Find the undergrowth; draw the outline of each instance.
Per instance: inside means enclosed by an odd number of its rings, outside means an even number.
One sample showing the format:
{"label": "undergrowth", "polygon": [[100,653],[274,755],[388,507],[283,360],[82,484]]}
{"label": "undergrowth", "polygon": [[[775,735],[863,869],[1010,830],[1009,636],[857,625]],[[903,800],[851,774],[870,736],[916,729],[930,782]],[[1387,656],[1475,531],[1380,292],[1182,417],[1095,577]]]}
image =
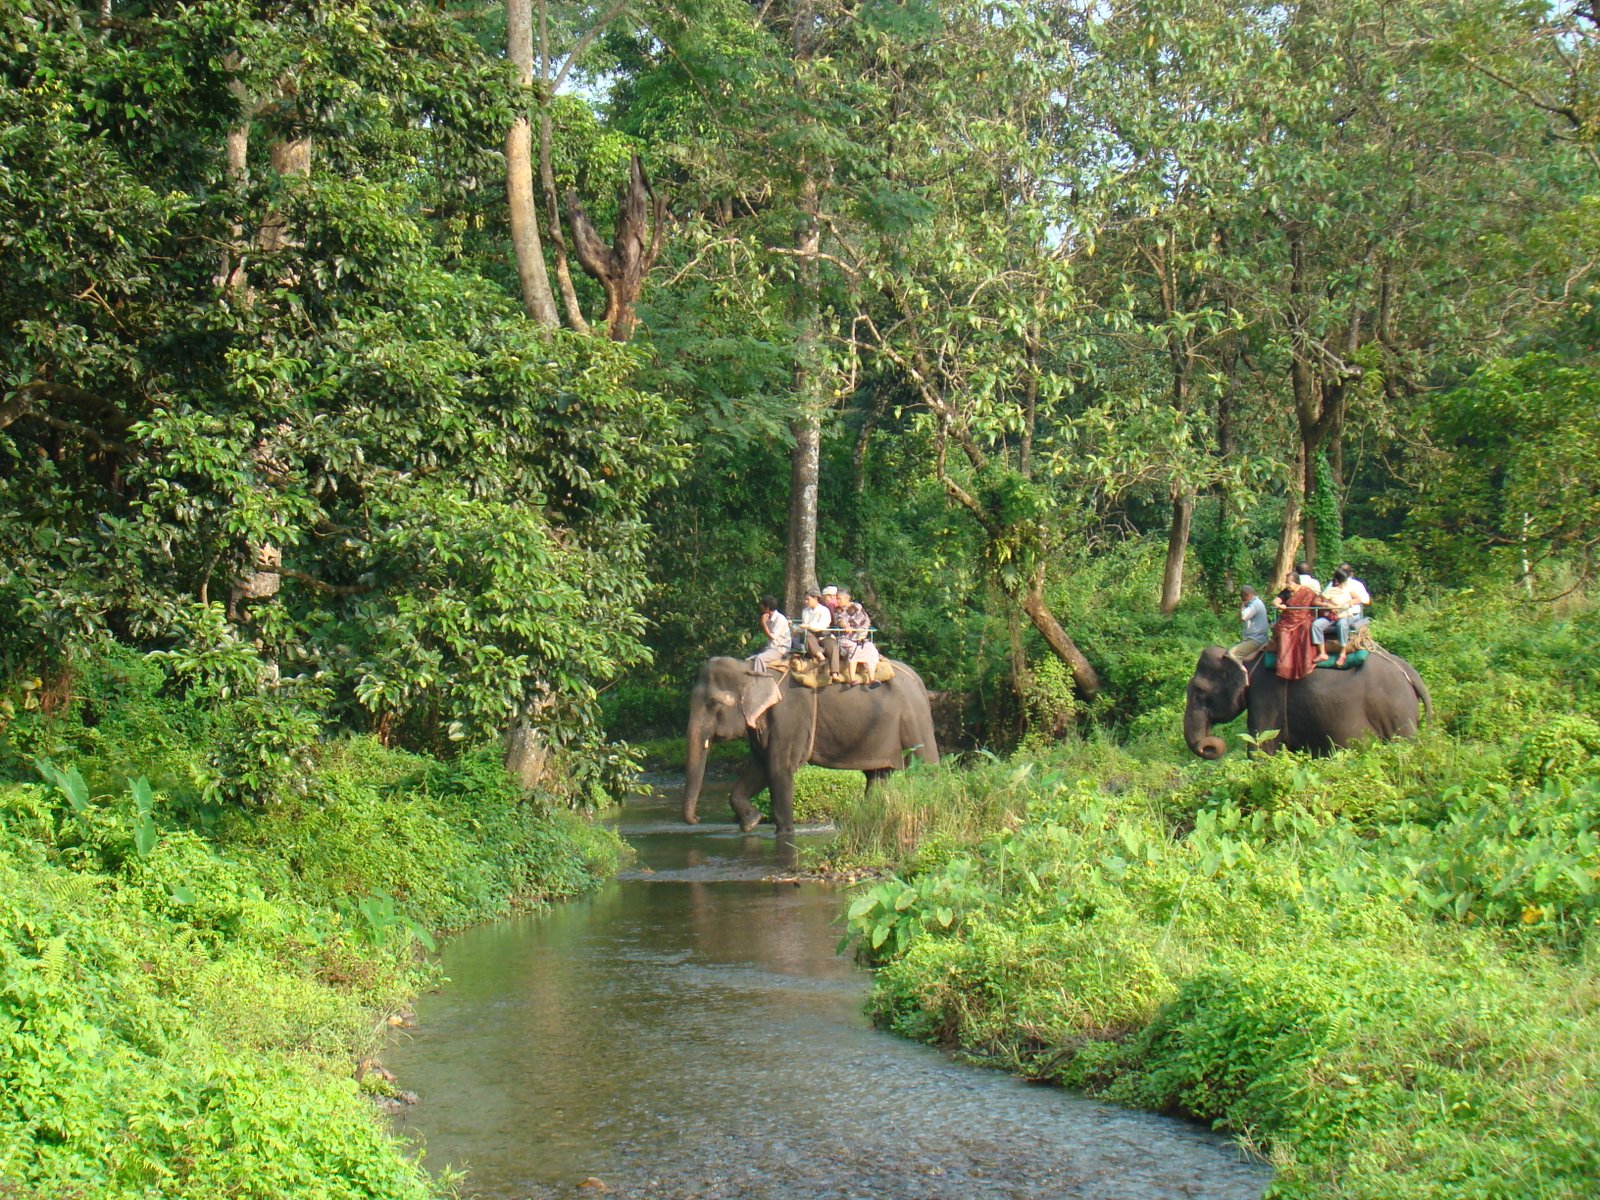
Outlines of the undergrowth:
{"label": "undergrowth", "polygon": [[209,716],[163,698],[161,673],[130,659],[107,664],[66,714],[11,724],[0,758],[0,1195],[101,1198],[226,1196],[393,1200],[434,1195],[441,1188],[404,1154],[364,1095],[357,1064],[380,1050],[391,1015],[435,975],[425,953],[435,934],[592,886],[615,869],[620,843],[571,812],[521,798],[491,754],[445,763],[384,749],[368,738],[321,745],[305,793],[265,808],[214,807],[205,790]]}
{"label": "undergrowth", "polygon": [[[893,868],[853,893],[846,913],[847,941],[878,967],[870,1009],[879,1024],[1117,1102],[1206,1119],[1264,1153],[1277,1169],[1273,1195],[1299,1197],[1585,1197],[1600,1172],[1600,793],[1600,682],[1577,649],[1590,609],[1528,610],[1503,599],[1455,596],[1393,616],[1379,636],[1418,666],[1434,694],[1435,720],[1416,741],[1364,745],[1321,760],[1293,754],[1203,762],[1187,754],[1177,730],[1136,719],[1122,744],[1102,734],[1003,760],[986,756],[904,776],[841,815],[836,862]],[[1185,676],[1149,699],[1176,723]]]}

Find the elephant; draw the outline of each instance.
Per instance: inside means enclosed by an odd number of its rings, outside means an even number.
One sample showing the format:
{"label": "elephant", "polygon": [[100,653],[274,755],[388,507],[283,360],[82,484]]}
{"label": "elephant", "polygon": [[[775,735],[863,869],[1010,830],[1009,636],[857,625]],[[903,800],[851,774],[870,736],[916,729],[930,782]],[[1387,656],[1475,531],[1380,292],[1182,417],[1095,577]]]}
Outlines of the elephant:
{"label": "elephant", "polygon": [[1205,648],[1188,686],[1183,733],[1192,752],[1211,760],[1226,752],[1225,741],[1213,734],[1213,726],[1230,721],[1248,708],[1248,727],[1252,737],[1273,729],[1279,734],[1260,748],[1269,753],[1281,747],[1324,754],[1370,735],[1384,740],[1415,735],[1419,727],[1418,702],[1432,719],[1431,697],[1414,667],[1403,659],[1382,650],[1373,651],[1363,664],[1349,669],[1320,669],[1292,684],[1281,679],[1258,658],[1246,666],[1228,656],[1221,646]]}
{"label": "elephant", "polygon": [[750,753],[734,787],[730,801],[740,827],[748,833],[761,821],[761,815],[748,801],[766,788],[771,794],[772,819],[780,835],[793,833],[793,776],[802,764],[864,771],[870,789],[904,764],[906,753],[913,752],[929,765],[939,761],[928,694],[921,677],[907,664],[891,660],[893,680],[869,685],[831,684],[816,690],[785,676],[777,683],[778,700],[749,726],[746,721],[747,697],[767,680],[752,674],[745,660],[714,656],[702,666],[691,697],[682,817],[687,824],[698,824],[696,812],[710,744],[746,736]]}

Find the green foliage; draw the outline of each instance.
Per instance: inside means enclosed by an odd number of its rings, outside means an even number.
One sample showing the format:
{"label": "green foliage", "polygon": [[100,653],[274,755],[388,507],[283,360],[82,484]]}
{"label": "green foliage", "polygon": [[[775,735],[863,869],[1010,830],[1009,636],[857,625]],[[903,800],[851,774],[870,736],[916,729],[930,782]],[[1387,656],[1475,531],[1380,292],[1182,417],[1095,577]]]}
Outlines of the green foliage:
{"label": "green foliage", "polygon": [[1534,927],[1537,940],[1577,943],[1600,922],[1600,789],[1590,784],[1513,792],[1501,784],[1455,789],[1443,821],[1432,827],[1398,826],[1382,830],[1362,871],[1336,865],[1336,855],[1349,852],[1349,841],[1336,830],[1328,838],[1330,908],[1349,895],[1371,892],[1388,897],[1422,914],[1463,923],[1483,922],[1512,927]]}
{"label": "green foliage", "polygon": [[1553,716],[1526,735],[1512,756],[1509,765],[1509,774],[1512,782],[1537,787],[1546,782],[1600,774],[1600,721],[1580,715]]}
{"label": "green foliage", "polygon": [[825,852],[834,864],[843,867],[880,866],[896,862],[920,845],[930,845],[948,856],[950,847],[966,845],[1025,802],[1027,778],[1034,768],[1025,764],[1003,773],[998,763],[976,773],[982,784],[974,783],[973,773],[960,770],[949,757],[938,769],[917,766],[895,775],[836,814],[837,834]]}
{"label": "green foliage", "polygon": [[1314,486],[1307,502],[1307,516],[1315,528],[1317,553],[1321,563],[1336,564],[1343,560],[1343,517],[1341,500],[1331,465],[1325,453],[1319,453],[1315,459]]}
{"label": "green foliage", "polygon": [[1022,698],[1027,732],[1022,743],[1023,747],[1035,747],[1057,740],[1072,731],[1081,712],[1081,707],[1070,672],[1058,658],[1051,656],[1030,664],[1026,694]]}
{"label": "green foliage", "polygon": [[[213,698],[260,697],[211,768],[216,799],[271,802],[303,785],[307,763],[294,761],[323,728],[383,729],[393,741],[436,750],[489,743],[518,712],[537,711],[547,743],[570,749],[575,763],[604,756],[596,689],[647,658],[642,633],[644,515],[650,494],[683,466],[675,402],[638,386],[640,355],[602,338],[566,337],[534,329],[495,281],[500,253],[480,261],[460,253],[459,230],[483,222],[462,182],[484,174],[510,114],[503,66],[448,14],[380,0],[293,7],[267,21],[236,8],[132,9],[102,28],[52,0],[7,7],[0,37],[13,50],[0,91],[0,238],[7,246],[0,316],[5,416],[0,442],[0,600],[12,617],[0,632],[3,670],[54,679],[81,668],[111,639],[166,654],[177,679]],[[605,166],[607,140],[561,105],[564,182],[580,160]],[[304,133],[315,147],[308,175],[281,175],[268,160],[269,145]],[[251,138],[247,180],[229,171],[226,133],[242,120]],[[304,678],[294,703],[279,702],[277,681]]]}
{"label": "green foliage", "polygon": [[870,961],[904,952],[915,940],[932,931],[955,931],[965,910],[978,900],[970,877],[975,867],[971,860],[953,857],[937,874],[924,874],[907,881],[891,875],[888,879],[863,885],[861,893],[850,904],[845,915],[847,933],[838,946],[841,952],[854,943],[858,956]]}
{"label": "green foliage", "polygon": [[1232,603],[1242,582],[1252,577],[1251,557],[1243,522],[1226,505],[1219,503],[1214,506],[1215,522],[1207,526],[1197,519],[1197,531],[1192,544],[1193,554],[1199,565],[1208,598],[1219,607],[1226,607]]}
{"label": "green foliage", "polygon": [[273,690],[246,695],[222,707],[214,729],[215,743],[206,756],[205,798],[211,802],[268,804],[280,802],[294,794],[302,794],[309,787],[321,725],[314,711],[303,706],[292,692]]}
{"label": "green foliage", "polygon": [[1439,446],[1449,448],[1426,456],[1419,465],[1429,480],[1414,504],[1410,531],[1432,560],[1453,574],[1476,574],[1508,579],[1520,574],[1525,559],[1531,568],[1548,567],[1550,559],[1568,555],[1586,574],[1596,567],[1592,532],[1600,517],[1600,441],[1592,417],[1600,397],[1594,363],[1588,357],[1545,351],[1489,362],[1463,385],[1438,397],[1430,414]]}
{"label": "green foliage", "polygon": [[[437,1187],[392,1137],[351,1076],[355,1061],[378,1050],[388,1014],[435,975],[417,948],[432,948],[432,932],[504,914],[514,907],[587,889],[615,867],[620,844],[572,814],[525,802],[491,755],[473,753],[446,764],[382,748],[370,740],[328,744],[302,795],[268,808],[228,808],[210,836],[184,823],[201,800],[167,795],[140,776],[104,792],[98,788],[129,747],[98,729],[100,754],[38,764],[45,783],[0,782],[0,1109],[0,1139],[15,1151],[0,1158],[0,1189],[43,1195],[210,1197],[244,1191],[261,1197],[397,1198],[433,1196]],[[204,750],[186,745],[197,769]],[[133,713],[127,727],[149,724]]]}
{"label": "green foliage", "polygon": [[[1592,1010],[1600,913],[1600,797],[1588,710],[1600,696],[1593,674],[1560,658],[1576,614],[1518,610],[1517,621],[1493,620],[1503,600],[1469,597],[1492,615],[1470,639],[1451,638],[1463,611],[1448,601],[1391,618],[1442,704],[1481,704],[1476,675],[1494,662],[1507,726],[1528,730],[1512,747],[1427,730],[1416,741],[1364,745],[1320,760],[1284,753],[1206,763],[1147,738],[1123,749],[1099,737],[1004,761],[983,759],[902,780],[897,805],[920,821],[861,812],[841,820],[841,835],[897,871],[851,899],[843,916],[855,944],[879,963],[870,1007],[877,1022],[911,1036],[965,1047],[1032,1077],[1055,1080],[1116,1102],[1190,1114],[1236,1133],[1269,1155],[1278,1170],[1273,1192],[1289,1196],[1586,1195],[1599,1162],[1589,1133],[1600,1128],[1600,1108],[1585,1081],[1600,1061],[1600,1026]],[[961,894],[960,918],[941,923],[937,896]],[[1544,677],[1539,686],[1507,689],[1518,671]]]}
{"label": "green foliage", "polygon": [[[800,824],[823,824],[833,822],[839,813],[860,800],[865,791],[865,777],[860,771],[838,770],[803,764],[794,775],[793,803],[795,820]],[[751,801],[760,812],[770,816],[771,797],[769,791],[764,791]],[[729,743],[739,750],[738,756],[728,755],[728,761],[742,761],[749,751],[743,742]]]}
{"label": "green foliage", "polygon": [[[235,1067],[172,1036],[157,984],[198,1012],[198,1034],[338,1058],[361,1006],[397,983],[417,935],[585,885],[617,849],[548,803],[591,804],[632,765],[601,725],[661,734],[698,660],[753,638],[755,596],[780,589],[795,416],[821,421],[820,571],[868,595],[883,645],[981,713],[979,743],[1027,746],[1038,764],[975,759],[856,797],[853,774],[802,775],[801,815],[838,814],[840,861],[903,867],[859,915],[884,964],[885,1020],[1012,1053],[1050,1043],[1091,1087],[1259,1130],[1287,1149],[1286,1189],[1313,1178],[1372,1193],[1430,1160],[1450,1187],[1492,1178],[1453,1122],[1499,1104],[1507,1114],[1506,1190],[1559,1194],[1597,1140],[1580,1100],[1563,1106],[1561,1171],[1527,1180],[1531,1054],[1448,1007],[1458,992],[1553,1039],[1561,1021],[1516,984],[1584,993],[1599,676],[1586,600],[1550,613],[1501,594],[1516,575],[1555,595],[1596,566],[1592,125],[1546,121],[1593,107],[1594,24],[1574,7],[1349,3],[1322,9],[1212,2],[1118,13],[1038,4],[819,5],[803,30],[784,7],[695,0],[682,10],[632,9],[597,32],[578,67],[604,86],[549,99],[556,185],[581,189],[604,226],[611,182],[636,148],[674,195],[672,233],[628,346],[533,326],[506,263],[501,141],[517,106],[491,14],[384,0],[279,5],[119,5],[108,23],[63,0],[20,0],[0,12],[0,685],[0,790],[10,871],[41,874],[75,924],[17,950],[56,914],[5,888],[16,970],[41,987],[63,1052],[29,1045],[30,1080],[61,1075],[68,1114],[14,1120],[95,1179],[45,1165],[17,1186],[206,1194],[415,1194],[416,1173],[362,1179],[371,1146],[336,1116],[348,1090],[263,1053]],[[1377,594],[1378,633],[1433,685],[1437,728],[1412,745],[1201,766],[1178,740],[1185,685],[1200,645],[1234,640],[1225,581],[1261,583],[1309,430],[1342,461],[1349,502],[1341,515],[1327,457],[1315,457],[1310,513],[1326,568],[1343,547]],[[510,718],[533,714],[562,790],[527,802],[502,777],[492,746]],[[1165,526],[1192,494],[1205,592],[1157,614]],[[1018,607],[1056,615],[1106,681],[1086,704]],[[280,1085],[319,1121],[315,1171],[290,1150]],[[960,863],[973,863],[969,909],[937,903]],[[107,1061],[128,1108],[81,1066],[126,1033]],[[273,150],[309,136],[309,172],[280,172]],[[1481,1079],[1446,1038],[1504,1055]],[[573,45],[576,15],[551,9],[553,47]],[[1010,680],[1018,628],[1032,684],[1020,698]],[[131,1018],[94,990],[126,975]],[[321,1163],[355,1143],[354,1167],[323,1177]],[[143,979],[117,947],[155,946]],[[244,173],[226,158],[234,130],[249,133]],[[222,1013],[206,994],[260,997]],[[818,253],[795,243],[820,212]],[[84,914],[106,902],[105,946]]]}
{"label": "green foliage", "polygon": [[865,777],[861,772],[832,770],[803,764],[794,776],[794,807],[796,820],[808,823],[832,822],[840,811],[861,797],[865,789]]}

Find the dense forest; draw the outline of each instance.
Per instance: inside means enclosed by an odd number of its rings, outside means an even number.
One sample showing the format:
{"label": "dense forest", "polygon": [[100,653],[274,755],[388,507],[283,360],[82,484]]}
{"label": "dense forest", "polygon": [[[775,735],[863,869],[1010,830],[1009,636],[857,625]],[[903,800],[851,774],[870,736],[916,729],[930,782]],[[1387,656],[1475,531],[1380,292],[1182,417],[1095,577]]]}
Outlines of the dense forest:
{"label": "dense forest", "polygon": [[[427,1196],[435,1188],[366,1111],[375,1023],[429,980],[432,935],[595,885],[620,851],[585,815],[625,794],[646,754],[669,754],[699,662],[758,648],[758,598],[843,583],[865,601],[885,649],[923,672],[956,759],[874,796],[814,778],[801,801],[839,821],[835,864],[881,873],[847,908],[883,1024],[1118,1100],[1215,1121],[1270,1156],[1284,1195],[1585,1195],[1600,1172],[1595,920],[1600,919],[1600,685],[1591,580],[1600,561],[1600,17],[1589,4],[1446,0],[1181,1],[1164,5],[959,0],[401,1],[397,0],[9,0],[0,30],[0,1193],[28,1196]],[[1201,764],[1182,745],[1183,690],[1202,646],[1235,640],[1239,585],[1277,583],[1298,559],[1354,563],[1376,598],[1377,635],[1423,671],[1438,709],[1419,741],[1312,761],[1293,754]]]}

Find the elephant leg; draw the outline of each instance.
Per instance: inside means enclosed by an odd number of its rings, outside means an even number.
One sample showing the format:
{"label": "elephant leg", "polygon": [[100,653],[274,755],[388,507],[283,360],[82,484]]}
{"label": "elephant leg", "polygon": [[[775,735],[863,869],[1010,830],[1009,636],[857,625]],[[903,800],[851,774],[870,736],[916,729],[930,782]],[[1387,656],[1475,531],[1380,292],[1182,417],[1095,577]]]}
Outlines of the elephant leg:
{"label": "elephant leg", "polygon": [[892,769],[877,769],[864,771],[865,781],[865,794],[869,796],[879,787],[883,785],[893,773]]}
{"label": "elephant leg", "polygon": [[743,831],[749,832],[761,821],[761,813],[750,804],[749,800],[769,785],[766,766],[760,758],[752,755],[743,768],[730,794],[730,801],[736,820]]}
{"label": "elephant leg", "polygon": [[1247,758],[1257,752],[1272,754],[1285,745],[1289,733],[1288,700],[1286,685],[1275,677],[1259,682],[1252,690],[1248,699],[1248,714],[1247,725],[1253,739],[1270,730],[1277,730],[1276,736],[1247,749]]}
{"label": "elephant leg", "polygon": [[793,807],[793,772],[775,771],[768,778],[768,789],[771,800],[772,818],[780,835],[793,834],[794,830]]}

